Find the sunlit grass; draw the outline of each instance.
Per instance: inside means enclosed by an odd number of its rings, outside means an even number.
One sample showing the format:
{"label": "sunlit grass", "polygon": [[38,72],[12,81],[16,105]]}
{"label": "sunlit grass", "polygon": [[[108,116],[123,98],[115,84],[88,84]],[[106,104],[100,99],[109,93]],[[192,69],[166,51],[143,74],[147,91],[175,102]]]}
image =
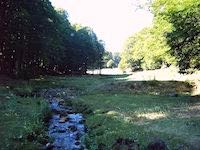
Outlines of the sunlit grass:
{"label": "sunlit grass", "polygon": [[165,118],[167,117],[167,114],[166,113],[158,112],[155,112],[151,113],[142,113],[137,115],[138,118],[143,118],[151,120],[155,120]]}
{"label": "sunlit grass", "polygon": [[[141,149],[145,149],[150,141],[155,138],[159,138],[165,141],[169,148],[173,149],[178,147],[178,145],[183,145],[186,147],[191,149],[195,142],[197,146],[192,148],[194,149],[198,147],[200,130],[196,128],[200,121],[198,114],[200,111],[199,106],[198,97],[190,97],[189,94],[191,87],[188,83],[182,82],[167,81],[163,82],[157,81],[143,81],[139,82],[135,81],[128,81],[124,78],[117,78],[117,80],[113,78],[102,79],[93,77],[90,81],[93,80],[93,85],[88,84],[85,88],[83,94],[76,98],[75,103],[84,104],[94,112],[90,114],[86,114],[86,124],[88,127],[89,131],[86,139],[89,149],[97,149],[99,145],[104,146],[104,149],[112,149],[112,146],[118,138],[124,138],[135,139],[140,145]],[[195,114],[190,114],[192,109],[190,108],[197,110]],[[179,93],[176,95],[169,95],[172,93]],[[185,117],[185,115],[189,115],[190,117]],[[188,109],[188,113],[184,111]],[[88,83],[88,80],[84,81]],[[194,122],[191,125],[190,122]]]}
{"label": "sunlit grass", "polygon": [[[199,98],[190,96],[193,87],[189,83],[191,82],[165,81],[131,81],[127,80],[127,75],[119,76],[94,76],[79,76],[57,77],[47,77],[30,81],[23,84],[13,85],[8,85],[9,89],[5,87],[0,87],[1,96],[9,98],[11,93],[8,91],[13,91],[13,94],[20,95],[23,95],[24,90],[28,96],[42,89],[53,88],[69,88],[74,89],[76,96],[74,100],[70,103],[76,111],[84,113],[86,117],[86,124],[88,128],[88,132],[86,136],[86,143],[89,149],[97,149],[99,145],[103,146],[105,150],[110,150],[118,138],[126,138],[133,139],[140,144],[140,149],[145,149],[150,141],[155,138],[159,138],[165,141],[169,148],[174,150],[179,144],[189,148],[196,145],[193,149],[200,145],[198,145],[200,134],[199,126],[200,124],[200,107]],[[34,105],[31,101],[30,106]],[[24,99],[30,99],[25,96]],[[34,118],[32,115],[28,117]],[[25,117],[22,121],[26,121]],[[37,112],[37,109],[32,110]]]}
{"label": "sunlit grass", "polygon": [[[192,103],[188,103],[189,97],[177,97],[171,98],[159,96],[152,96],[134,95],[120,94],[116,97],[115,95],[109,94],[105,95],[102,94],[98,95],[91,95],[83,96],[78,100],[82,103],[87,104],[90,108],[94,110],[94,114],[89,115],[86,122],[90,131],[88,135],[90,140],[95,139],[97,145],[103,143],[105,144],[107,149],[111,148],[110,146],[114,143],[117,138],[129,138],[138,140],[144,150],[150,140],[155,137],[160,138],[167,142],[168,146],[172,148],[176,147],[178,144],[191,145],[191,141],[194,137],[199,138],[195,134],[198,133],[199,135],[200,131],[196,126],[200,120],[200,118],[190,115],[190,118],[184,118],[181,116],[177,116],[175,112],[171,109],[178,107],[182,110],[196,104],[195,99]],[[195,117],[194,126],[186,123],[194,119]],[[96,143],[90,143],[91,145]],[[194,133],[194,129],[196,133]]]}

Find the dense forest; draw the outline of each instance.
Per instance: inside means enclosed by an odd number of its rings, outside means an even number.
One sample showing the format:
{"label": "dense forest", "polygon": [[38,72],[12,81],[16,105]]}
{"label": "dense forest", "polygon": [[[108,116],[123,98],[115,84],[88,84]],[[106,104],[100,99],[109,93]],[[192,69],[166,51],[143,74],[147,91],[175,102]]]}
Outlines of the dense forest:
{"label": "dense forest", "polygon": [[4,74],[11,77],[22,78],[27,79],[43,75],[73,74],[85,74],[88,67],[89,68],[97,68],[101,67],[102,56],[104,51],[104,43],[98,39],[96,35],[91,28],[78,25],[71,25],[68,19],[68,15],[66,11],[61,9],[57,10],[54,9],[49,0],[43,0],[15,1],[8,1],[0,0],[0,34],[1,32],[0,41],[0,74]]}
{"label": "dense forest", "polygon": [[121,55],[122,58],[120,64],[120,69],[132,68],[132,70],[155,69],[161,68],[163,66],[177,65],[182,73],[194,71],[196,69],[200,69],[200,5],[200,0],[155,0],[153,1],[149,1],[149,7],[154,16],[153,22],[152,26],[145,28],[141,31],[135,34],[128,38],[126,42],[124,47],[124,51]]}

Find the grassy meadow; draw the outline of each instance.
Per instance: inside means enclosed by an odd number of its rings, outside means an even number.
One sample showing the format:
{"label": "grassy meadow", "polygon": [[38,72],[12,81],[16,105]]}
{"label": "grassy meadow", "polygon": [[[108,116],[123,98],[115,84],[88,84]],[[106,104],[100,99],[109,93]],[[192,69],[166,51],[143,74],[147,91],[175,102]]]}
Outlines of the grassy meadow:
{"label": "grassy meadow", "polygon": [[104,76],[90,75],[88,76],[47,77],[31,80],[29,82],[23,81],[9,81],[1,84],[0,89],[0,113],[1,117],[0,126],[0,148],[5,149],[15,146],[16,149],[37,149],[46,139],[47,141],[44,118],[49,114],[47,103],[40,97],[36,94],[42,89],[53,88],[69,88],[74,89],[76,95],[72,101],[66,101],[66,105],[72,105],[75,111],[83,113],[86,119],[87,132],[85,140],[87,147],[92,150],[99,149],[108,150],[113,149],[113,146],[119,138],[133,140],[138,143],[141,149],[146,149],[148,144],[156,139],[160,139],[164,141],[169,149],[178,149],[182,148],[186,149],[197,150],[200,148],[200,101],[199,96],[190,96],[193,88],[190,82],[176,81],[133,81],[126,75]]}
{"label": "grassy meadow", "polygon": [[[85,91],[82,95],[78,96],[76,101],[74,101],[74,108],[78,107],[78,111],[91,109],[92,113],[86,113],[86,123],[88,127],[88,133],[86,139],[89,149],[112,149],[117,139],[122,138],[134,139],[140,145],[140,149],[146,149],[148,144],[156,139],[161,139],[165,142],[169,149],[178,149],[182,147],[185,149],[200,149],[200,135],[200,100],[198,96],[190,96],[190,92],[192,91],[192,87],[188,82],[166,81],[130,81],[128,77],[124,76],[104,76],[100,77],[87,77],[76,85],[88,83],[84,90]],[[87,109],[81,108],[80,110],[80,104],[84,104]]]}

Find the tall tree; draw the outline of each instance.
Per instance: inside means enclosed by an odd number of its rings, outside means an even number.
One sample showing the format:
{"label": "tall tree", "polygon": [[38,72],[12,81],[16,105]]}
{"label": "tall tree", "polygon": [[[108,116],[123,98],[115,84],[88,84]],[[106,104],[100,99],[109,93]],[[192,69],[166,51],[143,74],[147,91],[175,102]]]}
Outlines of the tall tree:
{"label": "tall tree", "polygon": [[97,38],[95,33],[89,27],[82,27],[78,30],[71,25],[68,19],[67,12],[60,9],[56,11],[48,0],[40,0],[18,1],[8,1],[0,0],[0,32],[4,35],[0,37],[0,73],[21,78],[31,78],[43,74],[58,74],[81,73],[85,73],[88,67],[96,63],[100,55],[105,48]]}
{"label": "tall tree", "polygon": [[132,68],[133,70],[144,69],[155,69],[160,68],[163,64],[170,65],[175,63],[175,59],[174,58],[169,52],[169,48],[167,44],[166,39],[163,34],[163,31],[159,31],[159,27],[155,26],[147,28],[146,28],[130,37],[127,41],[125,45],[124,51],[122,54],[122,59],[120,63],[120,67],[123,69],[128,68]]}
{"label": "tall tree", "polygon": [[165,21],[165,25],[171,26],[171,30],[167,32],[168,33],[164,35],[167,37],[168,43],[170,47],[171,54],[175,56],[177,60],[179,68],[180,68],[180,72],[186,72],[191,69],[199,69],[200,67],[200,47],[199,45],[200,41],[199,36],[200,38],[200,1],[196,0],[169,0],[171,1],[163,0],[155,0],[152,6],[153,6],[153,11],[157,20],[159,19]]}

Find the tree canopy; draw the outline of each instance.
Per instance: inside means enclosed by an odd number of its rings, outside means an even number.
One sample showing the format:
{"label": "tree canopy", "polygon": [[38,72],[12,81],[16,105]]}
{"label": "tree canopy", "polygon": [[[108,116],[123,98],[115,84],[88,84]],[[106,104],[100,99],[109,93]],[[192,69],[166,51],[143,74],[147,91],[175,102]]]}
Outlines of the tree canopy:
{"label": "tree canopy", "polygon": [[104,50],[104,44],[99,40],[94,32],[89,27],[81,27],[79,28],[75,25],[71,25],[68,19],[68,15],[66,11],[61,9],[55,10],[52,6],[49,0],[40,0],[18,1],[8,1],[0,0],[0,31],[3,36],[0,37],[0,73],[14,77],[29,78],[35,77],[39,75],[69,74],[73,73],[80,74],[84,74],[89,67],[97,68],[101,61]]}
{"label": "tree canopy", "polygon": [[191,69],[200,69],[200,45],[199,47],[200,39],[200,2],[197,0],[154,0],[151,4],[151,10],[154,15],[153,24],[152,26],[144,29],[128,38],[125,44],[123,53],[121,55],[122,59],[119,66],[123,69],[127,68],[138,69],[153,69],[160,68],[163,64],[167,65],[178,65],[181,72],[185,72]]}

